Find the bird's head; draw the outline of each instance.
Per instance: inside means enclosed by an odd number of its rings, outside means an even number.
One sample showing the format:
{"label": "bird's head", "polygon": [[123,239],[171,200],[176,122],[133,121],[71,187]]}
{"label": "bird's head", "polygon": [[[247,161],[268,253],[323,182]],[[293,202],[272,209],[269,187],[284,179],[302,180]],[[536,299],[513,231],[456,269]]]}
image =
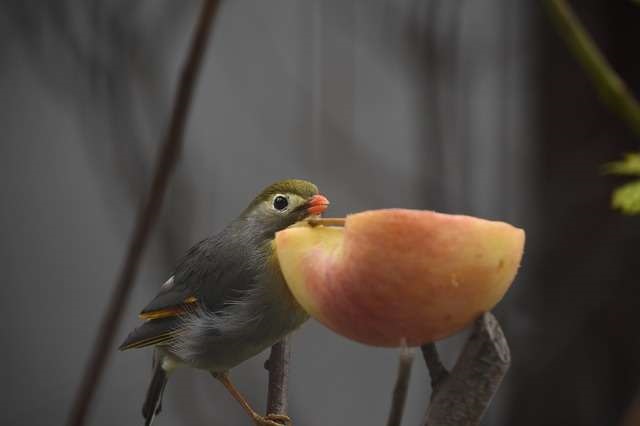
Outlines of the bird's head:
{"label": "bird's head", "polygon": [[251,203],[243,213],[242,217],[258,224],[265,233],[271,236],[276,232],[311,216],[319,215],[327,209],[329,201],[326,197],[320,194],[316,185],[307,181],[296,179],[290,179],[274,183],[264,189]]}

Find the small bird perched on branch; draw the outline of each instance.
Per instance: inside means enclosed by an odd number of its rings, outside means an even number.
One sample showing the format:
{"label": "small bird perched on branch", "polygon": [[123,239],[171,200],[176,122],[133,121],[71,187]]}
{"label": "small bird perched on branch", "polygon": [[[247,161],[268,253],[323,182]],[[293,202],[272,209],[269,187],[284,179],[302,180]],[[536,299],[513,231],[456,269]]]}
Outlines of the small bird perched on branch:
{"label": "small bird perched on branch", "polygon": [[140,316],[145,322],[129,334],[119,350],[155,346],[153,374],[142,412],[147,426],[161,410],[162,395],[170,373],[179,366],[188,366],[208,371],[225,386],[258,425],[275,426],[291,422],[287,416],[272,414],[261,416],[253,409],[230,381],[227,371],[277,342],[304,322],[309,317],[291,295],[281,272],[273,245],[275,233],[299,221],[320,215],[330,204],[313,183],[301,180],[285,180],[273,184],[264,189],[237,218],[215,236],[204,239],[189,250],[177,267],[172,277],[162,285],[158,294],[141,312]]}

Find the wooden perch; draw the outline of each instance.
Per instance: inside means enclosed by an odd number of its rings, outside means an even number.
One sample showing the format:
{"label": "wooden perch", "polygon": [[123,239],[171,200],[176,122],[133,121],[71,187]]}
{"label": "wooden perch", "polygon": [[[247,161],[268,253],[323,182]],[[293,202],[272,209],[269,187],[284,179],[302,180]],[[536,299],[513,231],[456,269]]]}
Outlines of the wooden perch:
{"label": "wooden perch", "polygon": [[429,343],[422,346],[421,348],[425,362],[427,366],[431,378],[432,396],[433,397],[440,383],[448,377],[449,373],[441,361],[435,343]]}
{"label": "wooden perch", "polygon": [[266,414],[281,414],[286,415],[287,407],[288,375],[288,370],[291,353],[290,349],[289,336],[286,336],[279,342],[272,346],[269,359],[265,362],[265,367],[269,373],[269,381]]}
{"label": "wooden perch", "polygon": [[510,351],[503,333],[495,317],[490,313],[486,313],[475,322],[474,329],[452,371],[445,377],[440,369],[444,369],[437,356],[437,352],[433,344],[423,346],[422,350],[436,388],[433,391],[431,402],[426,415],[424,426],[471,426],[478,425],[497,390],[510,365]]}

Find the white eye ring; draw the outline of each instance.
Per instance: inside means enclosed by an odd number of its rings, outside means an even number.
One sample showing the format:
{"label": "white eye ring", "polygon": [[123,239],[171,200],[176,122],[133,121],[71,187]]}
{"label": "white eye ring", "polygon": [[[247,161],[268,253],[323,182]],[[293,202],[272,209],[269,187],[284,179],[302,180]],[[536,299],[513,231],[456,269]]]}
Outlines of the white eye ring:
{"label": "white eye ring", "polygon": [[289,206],[289,202],[288,197],[282,194],[277,194],[273,197],[272,202],[272,206],[275,210],[279,212],[283,212],[287,210]]}

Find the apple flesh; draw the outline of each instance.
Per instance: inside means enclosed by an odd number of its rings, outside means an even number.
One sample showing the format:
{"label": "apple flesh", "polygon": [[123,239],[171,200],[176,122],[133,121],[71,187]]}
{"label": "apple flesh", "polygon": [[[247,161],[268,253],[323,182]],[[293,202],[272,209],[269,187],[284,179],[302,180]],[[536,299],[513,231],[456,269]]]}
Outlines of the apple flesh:
{"label": "apple flesh", "polygon": [[502,298],[514,279],[522,258],[525,236],[524,231],[503,222],[490,221],[468,216],[441,214],[435,212],[400,209],[368,211],[347,216],[345,227],[293,226],[277,233],[275,240],[276,252],[285,279],[294,297],[311,316],[341,335],[368,345],[391,347],[406,344],[416,346],[446,337],[462,329],[483,313],[493,308]]}

